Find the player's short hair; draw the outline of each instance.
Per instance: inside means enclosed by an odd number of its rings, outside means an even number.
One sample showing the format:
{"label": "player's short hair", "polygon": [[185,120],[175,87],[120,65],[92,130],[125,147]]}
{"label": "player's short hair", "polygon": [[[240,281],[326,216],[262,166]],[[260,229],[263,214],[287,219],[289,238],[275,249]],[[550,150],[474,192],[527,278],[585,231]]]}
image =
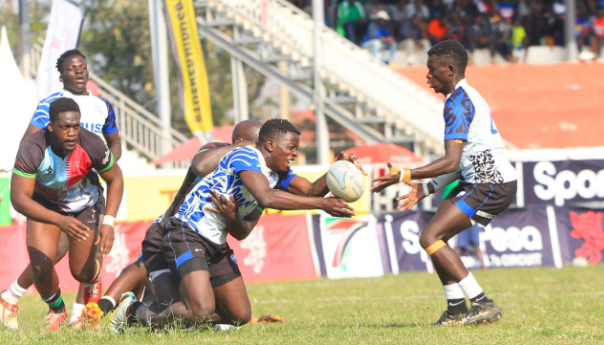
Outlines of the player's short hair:
{"label": "player's short hair", "polygon": [[81,113],[78,105],[72,98],[61,97],[50,103],[49,114],[50,122],[55,122],[59,114],[63,112],[75,111],[76,112]]}
{"label": "player's short hair", "polygon": [[265,122],[261,128],[259,134],[259,142],[265,142],[269,139],[275,134],[285,134],[288,132],[292,132],[301,135],[300,131],[291,123],[285,119],[275,118],[277,119],[271,119]]}
{"label": "player's short hair", "polygon": [[63,71],[63,64],[67,58],[68,58],[74,55],[78,55],[81,56],[86,62],[86,56],[77,49],[71,49],[73,50],[68,50],[66,51],[58,58],[56,63],[56,67],[60,74],[62,75]]}
{"label": "player's short hair", "polygon": [[461,43],[456,40],[445,40],[434,45],[428,52],[428,56],[432,56],[432,55],[445,57],[451,60],[457,67],[461,76],[464,76],[466,68],[468,61],[468,56],[467,52]]}

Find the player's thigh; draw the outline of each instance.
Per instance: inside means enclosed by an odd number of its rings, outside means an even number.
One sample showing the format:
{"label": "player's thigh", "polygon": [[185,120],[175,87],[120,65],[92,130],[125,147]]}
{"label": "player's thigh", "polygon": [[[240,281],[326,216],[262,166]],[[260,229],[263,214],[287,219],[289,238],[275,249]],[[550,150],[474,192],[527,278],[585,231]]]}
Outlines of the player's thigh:
{"label": "player's thigh", "polygon": [[450,204],[445,206],[442,210],[439,210],[427,226],[422,232],[420,236],[420,243],[424,249],[439,240],[447,241],[454,236],[465,229],[469,228],[472,224],[470,218],[454,204]]}
{"label": "player's thigh", "polygon": [[53,265],[57,252],[57,244],[62,232],[58,226],[50,224],[38,222],[30,219],[27,220],[27,234],[26,241],[32,267],[40,264],[44,264],[48,259],[51,265]]}
{"label": "player's thigh", "polygon": [[214,288],[213,290],[216,303],[216,311],[221,317],[222,322],[236,322],[244,324],[248,322],[251,317],[251,306],[245,285],[243,279],[239,276],[229,282]]}
{"label": "player's thigh", "polygon": [[69,262],[72,275],[80,282],[90,282],[97,278],[102,265],[102,253],[100,249],[100,244],[96,243],[99,235],[99,229],[101,221],[99,209],[96,205],[86,209],[76,215],[76,218],[91,229],[87,231],[89,236],[84,240],[77,240],[71,239],[69,249]]}
{"label": "player's thigh", "polygon": [[178,302],[182,302],[178,286],[175,284],[169,269],[162,272],[151,272],[149,276],[154,289],[155,295],[159,310],[161,311],[165,309]]}
{"label": "player's thigh", "polygon": [[215,305],[214,296],[210,282],[209,272],[205,270],[196,270],[188,273],[182,277],[179,286],[179,292],[186,306],[189,313],[189,318],[193,320],[199,320],[210,317],[215,312]]}

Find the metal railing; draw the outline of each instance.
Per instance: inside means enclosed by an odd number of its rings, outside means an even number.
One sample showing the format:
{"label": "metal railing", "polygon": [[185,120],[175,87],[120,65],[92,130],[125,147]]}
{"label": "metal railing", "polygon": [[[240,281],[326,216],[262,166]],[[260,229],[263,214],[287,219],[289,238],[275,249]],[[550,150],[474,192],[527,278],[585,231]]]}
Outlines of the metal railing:
{"label": "metal railing", "polygon": [[[375,109],[373,116],[381,118],[388,117],[394,121],[403,121],[408,128],[433,145],[442,148],[444,125],[442,121],[442,104],[426,90],[393,71],[367,51],[362,49],[330,29],[326,27],[322,36],[324,57],[321,72],[325,79],[329,79],[358,99]],[[301,59],[313,60],[313,48],[312,37],[314,22],[308,14],[284,0],[207,0],[210,6],[225,12],[237,23],[242,23],[246,29],[257,30],[259,36],[270,36],[274,46],[289,52]]]}

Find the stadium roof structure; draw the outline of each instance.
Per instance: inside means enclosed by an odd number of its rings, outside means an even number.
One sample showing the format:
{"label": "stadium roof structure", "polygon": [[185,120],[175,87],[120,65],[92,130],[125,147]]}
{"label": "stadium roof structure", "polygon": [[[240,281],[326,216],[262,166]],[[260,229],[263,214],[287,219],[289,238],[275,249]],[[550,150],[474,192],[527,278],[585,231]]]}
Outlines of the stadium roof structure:
{"label": "stadium roof structure", "polygon": [[[590,63],[564,63],[532,65],[526,64],[469,65],[466,74],[469,84],[477,89],[489,104],[494,120],[504,139],[508,142],[506,146],[519,149],[571,148],[603,146],[604,121],[600,120],[604,114],[604,64],[596,62]],[[422,66],[398,67],[399,72],[421,85],[429,88],[425,83],[426,67]],[[434,96],[442,99],[442,95]]]}

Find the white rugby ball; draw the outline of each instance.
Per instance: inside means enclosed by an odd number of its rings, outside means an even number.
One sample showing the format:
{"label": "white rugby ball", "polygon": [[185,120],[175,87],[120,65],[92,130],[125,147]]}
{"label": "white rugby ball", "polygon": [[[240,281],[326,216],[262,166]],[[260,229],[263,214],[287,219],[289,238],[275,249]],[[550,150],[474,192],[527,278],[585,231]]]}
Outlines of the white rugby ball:
{"label": "white rugby ball", "polygon": [[353,202],[359,199],[363,194],[365,186],[365,177],[355,165],[349,161],[339,160],[332,165],[328,171],[326,178],[327,185],[329,189],[335,196],[343,199],[348,202]]}

